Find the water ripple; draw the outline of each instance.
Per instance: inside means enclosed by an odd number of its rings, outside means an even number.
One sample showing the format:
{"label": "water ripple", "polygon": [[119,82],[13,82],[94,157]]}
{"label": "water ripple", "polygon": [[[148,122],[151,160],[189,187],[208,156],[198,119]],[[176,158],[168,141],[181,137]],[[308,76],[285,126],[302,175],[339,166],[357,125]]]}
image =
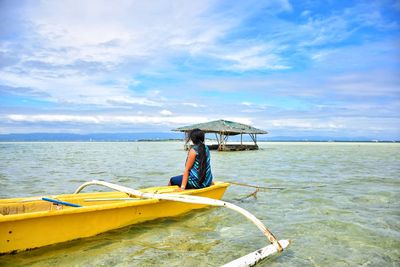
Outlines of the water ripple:
{"label": "water ripple", "polygon": [[[261,150],[235,153],[224,153],[212,152],[212,164],[214,175],[217,179],[258,185],[268,187],[283,187],[283,190],[262,190],[253,198],[239,200],[255,190],[232,185],[223,198],[239,205],[255,214],[280,238],[290,239],[294,242],[286,253],[263,262],[258,266],[399,266],[400,252],[400,144],[322,143],[260,143]],[[134,225],[89,238],[68,242],[17,254],[0,257],[0,265],[21,266],[182,266],[218,266],[266,245],[267,239],[249,222],[227,210],[212,208],[191,213],[179,217]],[[160,185],[165,185],[170,177],[182,173],[186,154],[180,142],[135,143],[0,143],[0,194],[1,198],[66,193],[71,193],[83,182],[94,179],[101,179],[136,188]]]}

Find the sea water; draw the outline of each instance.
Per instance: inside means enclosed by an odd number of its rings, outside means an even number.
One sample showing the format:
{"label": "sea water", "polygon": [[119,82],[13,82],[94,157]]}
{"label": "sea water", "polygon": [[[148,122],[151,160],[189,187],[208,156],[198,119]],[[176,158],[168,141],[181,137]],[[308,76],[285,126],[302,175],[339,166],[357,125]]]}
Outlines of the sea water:
{"label": "sea water", "polygon": [[[237,182],[275,188],[262,190],[254,197],[245,197],[254,192],[254,188],[235,186],[229,187],[223,199],[245,208],[261,220],[280,239],[289,239],[293,242],[284,253],[261,262],[258,266],[400,266],[400,143],[281,143],[267,142],[259,144],[261,150],[238,152],[212,152],[212,169],[216,180]],[[269,244],[268,240],[252,223],[230,210],[219,208],[208,208],[181,216],[134,225],[88,238],[62,243],[11,255],[0,256],[0,266],[219,266]],[[40,142],[22,143],[0,143],[0,198],[71,193],[83,182],[94,179],[100,179],[135,188],[141,188],[167,184],[169,177],[182,173],[186,156],[182,142]]]}

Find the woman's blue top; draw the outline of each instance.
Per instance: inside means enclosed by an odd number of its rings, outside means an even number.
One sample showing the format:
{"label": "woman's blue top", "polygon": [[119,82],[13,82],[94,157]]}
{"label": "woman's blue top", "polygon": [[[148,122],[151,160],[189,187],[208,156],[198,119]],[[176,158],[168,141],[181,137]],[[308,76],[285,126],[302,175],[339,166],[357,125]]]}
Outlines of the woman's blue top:
{"label": "woman's blue top", "polygon": [[200,183],[199,172],[200,160],[198,148],[199,148],[198,145],[191,147],[195,150],[196,154],[195,162],[189,172],[188,183],[189,184],[194,188],[202,188],[210,186],[212,182],[213,178],[213,176],[211,170],[210,152],[208,148],[209,147],[205,145],[206,160],[206,174],[203,183]]}

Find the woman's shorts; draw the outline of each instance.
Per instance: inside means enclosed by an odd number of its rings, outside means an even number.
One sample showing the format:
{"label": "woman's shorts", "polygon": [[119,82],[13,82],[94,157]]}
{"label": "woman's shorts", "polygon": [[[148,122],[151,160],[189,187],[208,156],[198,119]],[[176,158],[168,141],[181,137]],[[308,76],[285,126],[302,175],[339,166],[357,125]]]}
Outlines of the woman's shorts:
{"label": "woman's shorts", "polygon": [[[183,175],[177,175],[179,176],[175,176],[170,179],[170,184],[172,185],[176,185],[180,187],[182,183],[183,177]],[[188,183],[187,182],[186,189],[193,189],[193,187]]]}

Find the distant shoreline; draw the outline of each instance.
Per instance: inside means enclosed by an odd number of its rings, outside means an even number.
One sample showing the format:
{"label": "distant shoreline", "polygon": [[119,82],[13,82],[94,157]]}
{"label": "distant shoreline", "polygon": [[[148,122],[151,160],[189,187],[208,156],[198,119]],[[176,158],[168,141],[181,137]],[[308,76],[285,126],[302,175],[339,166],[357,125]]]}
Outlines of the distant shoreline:
{"label": "distant shoreline", "polygon": [[[137,142],[139,143],[152,142],[156,143],[157,142],[161,143],[164,142],[182,142],[185,140],[179,139],[143,139],[139,140],[0,140],[0,143],[39,143],[43,142],[50,143],[58,143],[56,142],[65,143],[105,143],[120,142],[133,143]],[[400,143],[400,141],[385,141],[387,140],[380,141],[346,140],[334,140],[330,141],[322,140],[260,140],[256,143]],[[237,144],[237,142],[232,142],[233,144]],[[242,142],[245,143],[251,143],[249,142]]]}
{"label": "distant shoreline", "polygon": [[[137,132],[135,133],[103,133],[83,134],[61,133],[38,133],[16,134],[0,134],[0,142],[163,142],[184,141],[184,134],[176,132]],[[378,143],[398,143],[400,140],[392,140],[384,138],[372,137],[344,137],[306,136],[299,137],[293,136],[269,136],[263,135],[257,137],[257,142],[261,143],[262,142],[355,142]],[[236,143],[240,142],[240,137],[234,136],[229,138],[228,143]],[[216,143],[215,138],[209,138],[206,135],[206,139]],[[248,138],[244,138],[242,142],[253,142]]]}

